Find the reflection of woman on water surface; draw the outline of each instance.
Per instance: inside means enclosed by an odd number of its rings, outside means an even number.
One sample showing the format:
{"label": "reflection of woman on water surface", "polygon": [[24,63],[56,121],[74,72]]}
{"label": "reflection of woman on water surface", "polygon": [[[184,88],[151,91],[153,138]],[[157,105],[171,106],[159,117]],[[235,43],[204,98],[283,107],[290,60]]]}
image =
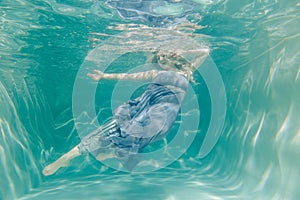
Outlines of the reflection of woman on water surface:
{"label": "reflection of woman on water surface", "polygon": [[95,80],[106,79],[152,79],[152,81],[142,95],[119,106],[115,111],[111,120],[83,138],[81,143],[55,161],[44,168],[43,174],[47,176],[55,173],[59,168],[68,166],[71,159],[83,154],[91,153],[99,160],[104,160],[108,158],[115,158],[119,160],[126,169],[133,169],[138,163],[138,154],[142,152],[144,147],[149,144],[165,137],[173,125],[188,87],[188,79],[192,78],[192,65],[181,57],[174,54],[161,54],[157,53],[155,60],[164,70],[153,70],[144,72],[128,74],[124,73],[118,74],[109,74],[95,70],[93,74],[87,75]]}

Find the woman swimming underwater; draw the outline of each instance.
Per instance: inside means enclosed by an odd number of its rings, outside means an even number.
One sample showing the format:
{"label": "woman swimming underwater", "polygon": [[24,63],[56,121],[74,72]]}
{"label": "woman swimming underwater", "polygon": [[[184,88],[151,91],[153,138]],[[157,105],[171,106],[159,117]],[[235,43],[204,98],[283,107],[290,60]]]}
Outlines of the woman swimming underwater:
{"label": "woman swimming underwater", "polygon": [[[138,154],[142,152],[145,147],[149,144],[165,137],[172,127],[175,121],[188,88],[188,80],[192,78],[188,70],[176,69],[174,70],[153,70],[144,72],[128,74],[127,73],[115,74],[108,74],[94,69],[94,74],[88,74],[88,76],[97,81],[101,79],[152,79],[152,81],[145,90],[142,95],[119,106],[114,112],[111,120],[83,138],[81,142],[76,146],[57,160],[44,168],[43,173],[46,176],[54,174],[59,168],[69,166],[69,161],[80,155],[90,153],[96,157],[99,161],[111,158],[115,158],[119,160],[125,168],[131,170],[139,163]],[[184,63],[175,63],[173,58],[171,63],[165,59],[160,59],[160,65],[170,66],[170,64],[184,66]]]}

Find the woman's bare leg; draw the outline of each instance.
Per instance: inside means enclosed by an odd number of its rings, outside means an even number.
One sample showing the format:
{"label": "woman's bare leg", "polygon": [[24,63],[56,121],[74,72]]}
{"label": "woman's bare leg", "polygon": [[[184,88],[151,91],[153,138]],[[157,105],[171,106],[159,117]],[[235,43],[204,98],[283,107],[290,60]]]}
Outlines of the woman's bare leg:
{"label": "woman's bare leg", "polygon": [[53,174],[59,169],[62,167],[67,167],[72,159],[80,155],[82,155],[81,154],[78,148],[78,145],[71,150],[67,153],[60,157],[59,159],[52,163],[48,165],[44,168],[43,173],[46,176],[48,176]]}
{"label": "woman's bare leg", "polygon": [[114,155],[111,153],[107,153],[109,154],[99,154],[96,158],[97,160],[102,161],[106,160],[107,159],[114,158]]}

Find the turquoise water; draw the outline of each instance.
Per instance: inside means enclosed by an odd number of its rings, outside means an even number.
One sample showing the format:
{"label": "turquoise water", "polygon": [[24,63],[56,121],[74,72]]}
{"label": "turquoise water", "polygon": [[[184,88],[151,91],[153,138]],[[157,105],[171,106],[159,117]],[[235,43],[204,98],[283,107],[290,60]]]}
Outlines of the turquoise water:
{"label": "turquoise water", "polygon": [[[80,139],[74,127],[72,111],[72,93],[77,72],[87,56],[105,37],[101,37],[94,33],[119,34],[123,31],[111,30],[108,26],[129,22],[118,17],[114,11],[102,5],[100,1],[79,0],[74,2],[53,0],[38,1],[16,1],[2,0],[0,4],[0,163],[0,199],[164,199],[169,200],[190,199],[296,199],[300,196],[298,182],[300,178],[299,165],[300,135],[299,96],[300,80],[300,55],[299,51],[300,37],[300,3],[295,1],[248,1],[242,2],[237,0],[217,1],[197,1],[198,7],[194,9],[202,16],[198,23],[206,27],[198,32],[205,35],[205,41],[211,50],[211,56],[218,68],[224,81],[227,98],[227,115],[221,137],[212,152],[204,158],[197,158],[197,142],[177,161],[158,171],[141,174],[130,174],[105,167],[91,156],[81,157],[74,160],[70,167],[60,170],[55,176],[44,177],[41,172],[44,166],[78,143]],[[99,103],[98,109],[103,108],[103,119],[109,117],[111,113],[108,102]],[[106,93],[99,97],[105,99]],[[206,96],[200,91],[198,95]]]}

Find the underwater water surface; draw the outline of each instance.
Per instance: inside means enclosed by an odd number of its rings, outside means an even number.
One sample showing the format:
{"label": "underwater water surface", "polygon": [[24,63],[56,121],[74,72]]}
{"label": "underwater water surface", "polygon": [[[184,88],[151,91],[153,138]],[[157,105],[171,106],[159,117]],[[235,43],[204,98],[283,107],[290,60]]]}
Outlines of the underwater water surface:
{"label": "underwater water surface", "polygon": [[[176,200],[181,199],[280,199],[297,200],[300,195],[298,183],[300,179],[300,63],[300,2],[293,0],[277,1],[273,0],[259,1],[218,0],[214,1],[196,0],[174,5],[157,2],[156,9],[146,10],[148,14],[143,20],[133,22],[157,27],[157,21],[148,21],[149,17],[168,13],[168,19],[160,18],[167,25],[171,22],[181,23],[189,13],[197,14],[198,18],[192,17],[196,24],[204,27],[196,32],[203,35],[203,40],[210,49],[210,56],[218,68],[224,83],[227,99],[227,109],[225,121],[221,136],[212,151],[203,158],[197,157],[201,137],[195,139],[190,148],[178,159],[169,165],[154,172],[136,174],[119,171],[104,165],[91,156],[84,156],[74,159],[69,167],[61,169],[57,174],[48,177],[42,176],[42,169],[81,141],[75,128],[72,107],[73,88],[77,73],[91,51],[104,41],[116,35],[122,34],[122,30],[111,29],[111,26],[132,22],[135,18],[130,15],[120,16],[113,3],[108,4],[103,1],[91,0],[64,1],[60,0],[2,0],[0,4],[0,187],[0,199],[154,199]],[[104,89],[97,95],[96,110],[101,110],[101,123],[111,115],[110,96],[115,82],[105,82],[98,85],[99,90]],[[126,55],[114,64],[123,63],[122,67],[130,68],[134,63]],[[197,97],[204,100],[206,95],[205,90],[198,90]],[[137,53],[134,58],[143,64],[146,58]],[[201,119],[205,122],[205,115],[201,115]],[[109,70],[117,69],[112,66]]]}

